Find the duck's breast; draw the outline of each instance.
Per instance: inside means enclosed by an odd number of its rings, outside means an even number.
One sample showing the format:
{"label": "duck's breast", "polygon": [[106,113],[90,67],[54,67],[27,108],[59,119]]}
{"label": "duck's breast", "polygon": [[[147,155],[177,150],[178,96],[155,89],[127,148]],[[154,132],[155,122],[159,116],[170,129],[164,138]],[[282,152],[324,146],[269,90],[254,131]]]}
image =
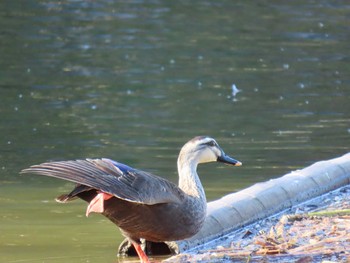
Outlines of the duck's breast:
{"label": "duck's breast", "polygon": [[134,239],[144,238],[147,240],[156,242],[163,241],[167,241],[184,239],[192,236],[198,232],[202,226],[205,218],[206,210],[206,204],[200,204],[189,200],[183,203],[164,203],[152,205],[148,205],[135,203],[116,198],[112,198],[112,199],[105,201],[105,210],[103,214],[113,222],[120,227],[124,235]]}

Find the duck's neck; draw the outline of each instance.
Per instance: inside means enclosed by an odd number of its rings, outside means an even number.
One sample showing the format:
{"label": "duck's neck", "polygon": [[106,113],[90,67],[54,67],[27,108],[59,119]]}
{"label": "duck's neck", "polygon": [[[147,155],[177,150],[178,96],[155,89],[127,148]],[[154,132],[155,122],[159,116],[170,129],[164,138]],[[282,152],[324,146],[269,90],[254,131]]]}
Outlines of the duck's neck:
{"label": "duck's neck", "polygon": [[206,202],[206,199],[204,190],[198,175],[197,172],[197,166],[198,162],[196,160],[189,158],[182,158],[185,156],[180,156],[178,160],[179,185],[179,189],[180,187],[184,192],[190,196],[201,199],[202,201]]}

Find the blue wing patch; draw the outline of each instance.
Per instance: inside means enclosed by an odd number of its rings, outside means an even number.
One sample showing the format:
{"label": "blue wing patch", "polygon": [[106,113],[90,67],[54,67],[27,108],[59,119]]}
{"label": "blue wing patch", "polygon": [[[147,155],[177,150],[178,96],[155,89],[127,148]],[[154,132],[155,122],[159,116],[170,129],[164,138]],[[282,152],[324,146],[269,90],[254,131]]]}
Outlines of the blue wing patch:
{"label": "blue wing patch", "polygon": [[102,160],[106,160],[110,162],[124,174],[126,174],[130,171],[134,170],[134,169],[126,165],[113,160],[107,158],[103,158]]}

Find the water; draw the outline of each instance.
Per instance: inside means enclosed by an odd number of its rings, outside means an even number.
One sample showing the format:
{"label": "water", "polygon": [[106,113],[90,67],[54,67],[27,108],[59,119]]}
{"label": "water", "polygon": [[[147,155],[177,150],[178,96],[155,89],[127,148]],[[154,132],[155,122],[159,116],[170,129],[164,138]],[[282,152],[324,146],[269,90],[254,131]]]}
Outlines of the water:
{"label": "water", "polygon": [[[221,1],[66,1],[16,1],[0,2],[0,99],[0,203],[0,262],[117,262],[116,249],[122,238],[115,226],[96,214],[86,219],[84,215],[86,205],[79,201],[66,205],[54,203],[54,197],[71,189],[71,183],[38,176],[19,176],[18,172],[29,165],[51,160],[62,160],[92,157],[108,157],[168,178],[176,182],[176,157],[181,146],[192,137],[204,134],[213,136],[228,154],[243,162],[243,167],[229,167],[216,164],[203,165],[198,169],[209,200],[237,191],[254,183],[283,175],[289,171],[304,167],[316,161],[336,157],[349,151],[350,127],[350,72],[348,19],[350,6],[343,1],[302,1],[283,3],[276,1],[245,2]],[[233,94],[233,84],[240,92]]]}

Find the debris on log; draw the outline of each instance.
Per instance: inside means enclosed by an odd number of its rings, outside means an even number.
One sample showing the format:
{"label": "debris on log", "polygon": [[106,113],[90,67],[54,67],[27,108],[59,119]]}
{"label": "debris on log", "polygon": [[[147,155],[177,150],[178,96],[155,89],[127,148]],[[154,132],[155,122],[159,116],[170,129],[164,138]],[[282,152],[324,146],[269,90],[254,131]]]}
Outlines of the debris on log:
{"label": "debris on log", "polygon": [[297,206],[292,210],[274,217],[262,220],[255,223],[218,242],[216,246],[209,249],[206,247],[190,253],[180,255],[175,258],[176,262],[200,262],[204,263],[215,262],[225,263],[246,262],[256,263],[267,262],[305,263],[328,262],[350,262],[350,184],[333,192]]}

